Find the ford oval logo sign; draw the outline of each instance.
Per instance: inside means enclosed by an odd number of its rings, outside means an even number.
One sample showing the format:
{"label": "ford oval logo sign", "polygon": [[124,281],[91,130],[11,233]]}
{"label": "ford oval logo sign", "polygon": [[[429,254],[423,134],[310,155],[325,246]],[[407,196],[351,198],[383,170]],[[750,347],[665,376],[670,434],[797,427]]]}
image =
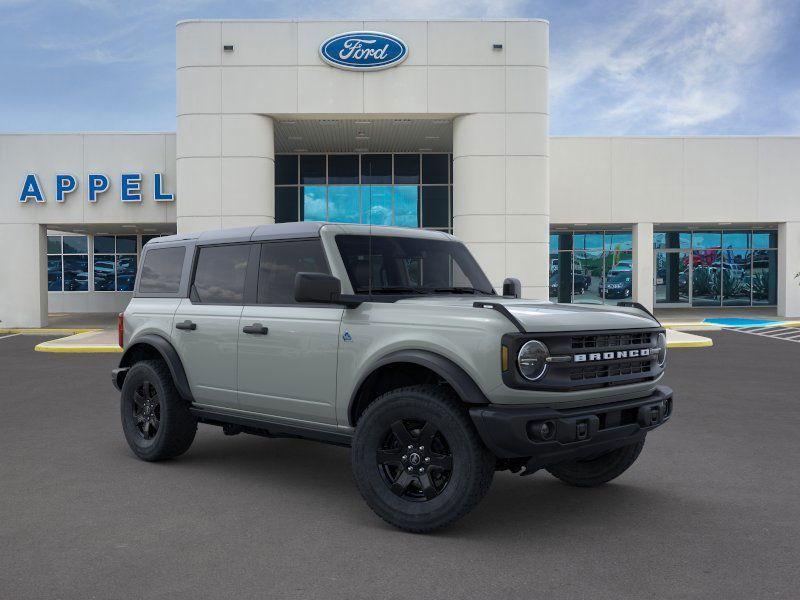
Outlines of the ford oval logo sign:
{"label": "ford oval logo sign", "polygon": [[408,47],[402,40],[390,34],[368,31],[359,31],[340,34],[330,38],[323,42],[320,47],[320,54],[323,60],[334,67],[353,70],[376,70],[383,69],[398,65],[407,57]]}

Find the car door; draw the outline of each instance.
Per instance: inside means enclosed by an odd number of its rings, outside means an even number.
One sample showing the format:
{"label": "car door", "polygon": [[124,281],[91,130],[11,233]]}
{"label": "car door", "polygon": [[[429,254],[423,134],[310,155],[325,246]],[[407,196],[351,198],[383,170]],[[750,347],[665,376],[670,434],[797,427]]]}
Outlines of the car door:
{"label": "car door", "polygon": [[190,288],[190,298],[183,298],[173,318],[173,343],[182,361],[195,402],[204,405],[229,409],[238,409],[237,392],[237,361],[239,330],[239,323],[243,306],[247,268],[252,248],[257,252],[258,246],[254,244],[227,244],[225,245],[201,246],[197,250]]}
{"label": "car door", "polygon": [[239,322],[238,365],[238,398],[241,409],[267,416],[336,425],[335,411],[337,356],[343,308],[335,305],[299,304],[294,301],[294,280],[297,272],[329,272],[320,238],[270,241],[261,244],[257,286],[257,303],[245,305]]}

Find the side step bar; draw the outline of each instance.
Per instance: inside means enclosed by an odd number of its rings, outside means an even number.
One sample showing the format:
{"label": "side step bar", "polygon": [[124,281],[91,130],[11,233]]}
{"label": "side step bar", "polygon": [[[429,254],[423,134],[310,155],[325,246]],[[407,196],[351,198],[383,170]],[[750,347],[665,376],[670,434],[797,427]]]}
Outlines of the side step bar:
{"label": "side step bar", "polygon": [[189,411],[195,416],[199,422],[207,424],[221,426],[229,433],[248,433],[265,437],[306,439],[336,445],[349,447],[351,443],[351,435],[344,433],[314,429],[256,418],[231,414],[223,411],[192,406]]}

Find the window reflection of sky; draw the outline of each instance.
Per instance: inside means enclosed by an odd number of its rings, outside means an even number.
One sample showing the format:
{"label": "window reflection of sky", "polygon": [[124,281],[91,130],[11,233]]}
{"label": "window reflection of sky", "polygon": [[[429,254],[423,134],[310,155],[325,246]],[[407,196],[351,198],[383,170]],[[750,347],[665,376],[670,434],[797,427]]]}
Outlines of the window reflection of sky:
{"label": "window reflection of sky", "polygon": [[399,226],[408,227],[418,227],[418,187],[410,185],[395,186],[395,224]]}
{"label": "window reflection of sky", "polygon": [[376,185],[354,186],[304,186],[303,193],[304,221],[321,221],[414,227],[419,227],[419,185]]}
{"label": "window reflection of sky", "polygon": [[342,222],[349,223],[358,222],[359,218],[359,186],[331,186],[328,190],[328,221],[333,222]]}
{"label": "window reflection of sky", "polygon": [[362,190],[362,201],[361,222],[376,225],[392,225],[392,190],[391,186],[376,186],[364,186]]}
{"label": "window reflection of sky", "polygon": [[305,186],[303,189],[304,211],[304,220],[311,221],[326,221],[326,186]]}

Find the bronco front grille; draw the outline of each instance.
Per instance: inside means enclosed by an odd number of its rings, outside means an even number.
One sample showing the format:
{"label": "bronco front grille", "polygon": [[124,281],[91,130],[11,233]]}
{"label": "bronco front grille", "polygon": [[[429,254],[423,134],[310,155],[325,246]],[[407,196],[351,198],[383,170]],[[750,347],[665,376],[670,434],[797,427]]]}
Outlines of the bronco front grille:
{"label": "bronco front grille", "polygon": [[571,381],[579,381],[594,380],[612,378],[625,375],[648,375],[651,371],[652,360],[635,360],[609,364],[600,364],[588,366],[574,367],[570,370],[570,377]]}
{"label": "bronco front grille", "polygon": [[[519,389],[531,389],[561,391],[568,391],[621,386],[658,379],[664,368],[658,365],[658,335],[665,330],[653,327],[644,329],[567,332],[530,332],[510,333],[503,336],[503,345],[508,346],[509,356],[516,357],[523,344],[532,339],[538,340],[546,345],[553,360],[549,363],[543,377],[535,382],[527,381],[520,373],[515,360],[510,362],[509,368],[503,373],[503,379],[507,386]],[[645,356],[638,354],[644,349],[649,349],[649,354]],[[629,354],[633,351],[637,351],[633,357]]]}
{"label": "bronco front grille", "polygon": [[616,348],[628,346],[649,346],[652,340],[652,332],[636,332],[630,333],[600,334],[576,336],[571,337],[571,346],[573,350],[607,348]]}

